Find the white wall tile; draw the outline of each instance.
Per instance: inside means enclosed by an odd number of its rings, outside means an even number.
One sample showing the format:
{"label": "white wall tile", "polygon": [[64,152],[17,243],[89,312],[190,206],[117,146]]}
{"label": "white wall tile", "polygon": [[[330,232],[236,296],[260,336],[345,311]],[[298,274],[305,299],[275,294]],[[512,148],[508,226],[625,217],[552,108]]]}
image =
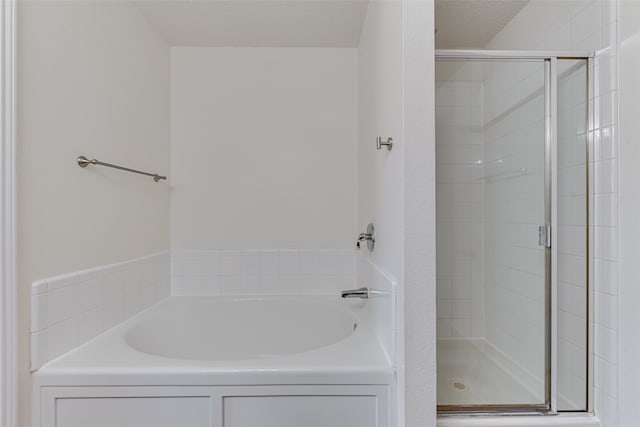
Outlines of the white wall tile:
{"label": "white wall tile", "polygon": [[31,364],[30,369],[33,371],[38,369],[47,362],[46,329],[31,334],[31,338],[30,342],[31,346]]}
{"label": "white wall tile", "polygon": [[102,307],[98,307],[80,314],[78,324],[78,339],[80,344],[81,344],[93,338],[104,331],[104,324]]}
{"label": "white wall tile", "polygon": [[52,291],[72,285],[77,284],[78,282],[78,273],[70,273],[72,274],[67,274],[47,279],[48,291]]}
{"label": "white wall tile", "polygon": [[279,289],[279,275],[275,274],[262,274],[260,277],[260,292],[264,294],[278,294],[280,290]]}
{"label": "white wall tile", "polygon": [[221,274],[221,251],[217,250],[208,250],[203,252],[202,265],[202,272],[203,276],[215,276]]}
{"label": "white wall tile", "polygon": [[279,275],[279,250],[266,250],[260,252],[260,276],[275,276]]}
{"label": "white wall tile", "polygon": [[452,320],[448,319],[440,319],[442,320],[438,320],[436,330],[437,338],[448,338],[452,336],[451,329],[451,324]]}
{"label": "white wall tile", "polygon": [[[590,151],[596,163],[590,165],[589,187],[596,196],[590,200],[596,207],[589,213],[597,227],[591,233],[590,263],[597,272],[594,285],[600,290],[592,299],[596,301],[594,318],[610,326],[617,324],[612,313],[618,310],[610,295],[617,295],[617,276],[610,271],[616,267],[617,253],[617,166],[614,160],[618,157],[615,131],[616,115],[616,58],[609,57],[599,62],[596,78],[598,101],[595,106],[595,134]],[[553,50],[578,50],[594,51],[615,45],[616,23],[615,2],[599,1],[576,2],[532,2],[496,36],[487,49],[536,49],[542,47]],[[583,228],[559,230],[563,239],[558,250],[565,256],[559,267],[562,281],[559,288],[561,295],[561,335],[568,337],[565,348],[572,354],[584,354],[577,346],[585,345],[584,320],[585,293],[582,287],[586,280],[584,264],[586,253]],[[508,304],[512,311],[518,313],[518,284],[525,280],[518,272],[524,257],[524,270],[533,273],[541,271],[539,262],[527,251],[525,256],[506,250],[508,244],[521,244],[515,232],[502,224],[498,227],[486,224],[484,239],[489,232],[496,240],[484,248],[485,263],[491,263],[498,259],[508,266],[519,266],[506,274],[503,264],[493,271],[485,271],[486,304]],[[464,297],[464,286],[458,281],[466,277],[465,262],[454,262],[449,252],[446,259],[438,258],[438,305],[454,303],[449,298]],[[583,175],[560,172],[560,184],[569,189],[566,200],[560,199],[560,223],[579,225],[585,224],[584,208],[586,199],[577,197],[576,190],[584,188]],[[511,76],[497,69],[495,79],[502,92],[493,102],[487,102],[487,89],[485,81],[485,122],[504,110],[504,106],[518,99],[517,86],[533,87],[523,82],[522,70],[515,67]],[[569,100],[568,125],[563,128],[561,119],[559,135],[567,137],[584,125],[584,114],[579,114],[578,107],[586,101],[584,90],[578,91],[577,80],[565,87],[559,86],[559,96]],[[502,134],[515,133],[523,121],[516,117],[511,123],[499,123],[495,129],[485,130],[486,137],[496,142],[495,147],[484,146],[485,159],[509,158],[517,144],[506,145],[499,139]],[[495,309],[488,309],[484,334],[498,345],[511,350],[514,342],[505,338],[508,330],[517,333],[522,326],[512,317],[506,317],[500,321],[494,318]],[[495,216],[499,222],[515,216],[506,202],[515,187],[506,182],[497,194],[508,197],[494,202],[485,198],[485,218]],[[584,142],[574,139],[563,145],[560,140],[559,151],[564,152],[565,160],[558,158],[560,167],[584,164]],[[440,94],[436,98],[437,105],[456,105],[452,82],[435,82]],[[564,379],[569,391],[584,390],[578,372],[582,370],[578,359],[569,358],[567,364],[575,374]],[[438,337],[452,336],[456,332],[450,321],[442,314],[453,315],[454,310],[439,309]],[[437,201],[450,204],[438,210],[440,216],[453,216],[452,199],[439,184]],[[602,343],[604,328],[595,328],[596,354],[613,345]],[[436,116],[436,135],[452,135],[447,128],[452,123],[440,121]],[[437,175],[438,183],[443,179],[456,179],[454,174],[446,174],[439,170]],[[595,408],[607,406],[601,396]],[[439,235],[447,234],[447,229],[438,225]],[[439,236],[438,249],[439,255],[444,243]],[[457,279],[456,285],[445,280],[453,276]],[[456,330],[464,330],[464,323],[459,321]],[[456,314],[461,314],[462,306],[458,302]],[[606,415],[615,421],[615,412]],[[607,274],[601,262],[607,262]],[[451,274],[445,271],[451,265]],[[504,328],[502,332],[493,328]]]}
{"label": "white wall tile", "polygon": [[88,281],[94,279],[103,275],[103,271],[104,267],[103,266],[99,266],[94,268],[83,270],[78,272],[78,280],[79,282],[83,282]]}
{"label": "white wall tile", "polygon": [[281,250],[279,259],[280,263],[279,265],[280,275],[285,276],[291,276],[299,274],[299,254],[297,250]]}
{"label": "white wall tile", "polygon": [[[180,251],[175,258],[184,259],[186,253],[192,258],[203,257],[203,269],[201,275],[178,275],[172,272],[172,289],[174,295],[263,294],[337,294],[339,289],[353,288],[355,284],[356,258],[354,249],[247,249],[243,250],[203,250],[199,256],[196,251]],[[207,268],[207,258],[211,259],[211,268]],[[201,281],[201,290],[197,281],[199,277]],[[173,260],[172,265],[179,261]]]}
{"label": "white wall tile", "polygon": [[455,318],[451,320],[451,336],[456,338],[467,337],[471,336],[472,329],[471,328],[471,320],[468,318]]}
{"label": "white wall tile", "polygon": [[196,255],[192,254],[188,256],[185,255],[181,256],[176,256],[172,257],[171,270],[172,268],[172,275],[177,276],[200,276],[202,273],[202,258],[201,254]]}
{"label": "white wall tile", "polygon": [[244,294],[254,295],[260,293],[260,276],[256,274],[254,275],[243,275],[241,279],[241,292]]}
{"label": "white wall tile", "polygon": [[348,249],[344,249],[339,251],[338,258],[338,274],[348,276],[356,274],[356,258],[355,254],[352,250]]}
{"label": "white wall tile", "polygon": [[47,281],[45,280],[36,280],[31,286],[31,295],[38,295],[42,294],[47,293]]}
{"label": "white wall tile", "polygon": [[103,315],[104,328],[109,329],[125,320],[125,313],[124,298],[120,298],[105,303],[102,307]]}
{"label": "white wall tile", "polygon": [[118,324],[161,299],[170,295],[170,258],[168,253],[161,253],[116,264],[98,267],[38,281],[32,286],[31,349],[31,369],[36,370],[49,361],[69,351],[105,330]]}
{"label": "white wall tile", "polygon": [[202,295],[212,296],[221,295],[222,293],[222,289],[221,280],[220,276],[214,275],[209,275],[202,278]]}
{"label": "white wall tile", "polygon": [[[141,289],[138,289],[133,292],[127,293],[124,296],[124,308],[126,318],[131,317],[136,314],[143,309],[142,296]],[[168,291],[169,286],[166,286]]]}
{"label": "white wall tile", "polygon": [[80,313],[102,305],[104,292],[104,284],[102,276],[96,276],[85,281],[81,281],[78,287],[78,307]]}
{"label": "white wall tile", "polygon": [[[357,275],[338,275],[338,292],[343,290],[352,289],[356,288],[360,286],[357,282]],[[362,284],[366,286],[366,283]]]}
{"label": "white wall tile", "polygon": [[202,282],[203,278],[200,276],[176,276],[172,278],[175,285],[175,289],[179,290],[180,295],[202,295]]}
{"label": "white wall tile", "polygon": [[[242,277],[239,275],[224,275],[220,276],[219,275],[221,291],[223,295],[236,295],[242,293]],[[188,295],[187,293],[182,295]]]}
{"label": "white wall tile", "polygon": [[305,250],[306,251],[301,251],[300,256],[299,273],[302,275],[314,275],[318,274],[318,258],[317,251]]}
{"label": "white wall tile", "polygon": [[317,273],[320,275],[338,275],[338,255],[336,250],[320,250],[318,253],[318,258]]}
{"label": "white wall tile", "polygon": [[47,294],[40,294],[32,295],[31,300],[31,332],[36,332],[47,327]]}
{"label": "white wall tile", "polygon": [[142,286],[141,290],[141,294],[142,298],[143,308],[149,307],[158,301],[158,296],[157,296],[155,287],[152,283],[151,285]]}
{"label": "white wall tile", "polygon": [[63,288],[48,292],[47,295],[47,326],[50,327],[62,321],[76,316],[78,312],[78,289],[76,285],[72,285]]}
{"label": "white wall tile", "polygon": [[614,399],[618,398],[618,367],[616,363],[610,363],[604,359],[602,362],[602,382],[599,388],[607,395]]}
{"label": "white wall tile", "polygon": [[[124,294],[125,290],[126,272],[123,270],[110,274],[106,275],[103,279],[104,286],[103,289],[103,301],[110,301],[116,299],[122,298]],[[143,275],[143,284],[146,280],[153,283],[153,279],[149,279],[150,275],[146,275],[146,279]]]}
{"label": "white wall tile", "polygon": [[241,251],[224,251],[221,256],[221,275],[237,275],[241,274],[242,270],[242,255]]}
{"label": "white wall tile", "polygon": [[336,295],[338,292],[338,275],[319,275],[315,277],[315,290],[314,294],[321,294]]}
{"label": "white wall tile", "polygon": [[51,360],[73,349],[78,343],[78,324],[77,319],[71,318],[47,328],[47,337],[46,344],[47,348],[46,353],[47,361]]}
{"label": "white wall tile", "polygon": [[[165,273],[167,277],[160,278],[156,283],[151,285],[151,286],[155,288],[155,300],[160,301],[164,299],[169,297],[171,294],[170,277],[167,270]],[[126,304],[125,308],[126,309]]]}
{"label": "white wall tile", "polygon": [[260,258],[260,251],[254,250],[242,250],[241,272],[242,276],[258,276],[260,273],[260,267],[261,263]]}
{"label": "white wall tile", "polygon": [[599,49],[600,45],[599,38],[597,43],[593,43],[589,45],[584,45],[584,40],[590,38],[588,37],[596,35],[599,37],[601,32],[601,6],[600,1],[591,1],[589,5],[574,15],[571,20],[571,37],[572,45],[578,47],[583,45],[588,50],[594,50]]}
{"label": "white wall tile", "polygon": [[283,294],[297,294],[300,292],[299,283],[299,277],[291,275],[280,275],[279,285],[280,293]]}

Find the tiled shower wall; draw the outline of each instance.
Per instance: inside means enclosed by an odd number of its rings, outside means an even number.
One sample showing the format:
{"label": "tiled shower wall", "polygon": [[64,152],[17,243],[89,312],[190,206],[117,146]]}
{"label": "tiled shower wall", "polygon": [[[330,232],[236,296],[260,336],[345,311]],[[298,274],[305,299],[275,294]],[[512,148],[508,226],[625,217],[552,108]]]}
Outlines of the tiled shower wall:
{"label": "tiled shower wall", "polygon": [[356,282],[356,255],[353,249],[263,249],[259,250],[181,250],[171,251],[171,273],[172,295],[194,296],[201,295],[281,294],[338,294],[339,290],[355,288]]}
{"label": "tiled shower wall", "polygon": [[129,318],[170,295],[169,254],[165,252],[115,264],[102,266],[36,281],[32,286],[31,305],[31,370],[35,371],[43,365]]}
{"label": "tiled shower wall", "polygon": [[[617,82],[616,77],[617,19],[616,2],[606,0],[532,2],[488,45],[487,49],[522,49],[596,52],[595,69],[588,70],[595,79],[590,98],[593,120],[589,135],[590,240],[589,274],[591,286],[591,338],[594,366],[587,372],[584,350],[588,343],[584,330],[586,301],[584,287],[586,277],[584,235],[584,210],[586,206],[584,191],[584,159],[576,148],[584,145],[585,134],[584,97],[580,99],[584,80],[583,71],[575,70],[559,82],[559,108],[562,122],[569,127],[559,127],[559,149],[558,166],[560,214],[557,232],[559,238],[558,333],[559,337],[558,360],[560,402],[566,409],[585,406],[585,382],[591,382],[595,389],[591,406],[605,426],[617,426],[617,326],[617,159],[616,124]],[[491,248],[485,247],[487,293],[485,299],[487,317],[486,338],[494,335],[491,317],[495,314],[493,304],[502,304],[504,313],[516,314],[510,297],[497,302],[490,294],[493,281],[490,261],[494,255]],[[525,94],[534,92],[535,86],[520,76],[522,92],[505,93],[510,76],[502,75],[497,86],[506,105],[510,95],[512,104]],[[530,274],[537,270],[535,263],[541,260],[539,254],[525,257],[531,265],[510,269],[512,275]],[[535,308],[540,302],[539,296],[531,296],[528,309],[517,314],[523,319],[541,311]],[[489,88],[485,87],[485,123],[496,114],[486,102]],[[488,205],[492,202],[491,186],[498,186],[496,182],[485,186],[483,196]],[[485,153],[484,174],[491,175],[490,157]],[[502,253],[518,265],[516,251]],[[439,270],[448,266],[439,258]],[[514,340],[504,349],[517,348]],[[441,296],[443,291],[439,276],[438,289]],[[504,330],[511,326],[494,325]],[[517,234],[503,238],[517,239]],[[487,212],[493,214],[501,214],[505,212]],[[525,302],[524,294],[518,297]],[[559,71],[567,71],[561,65]]]}
{"label": "tiled shower wall", "polygon": [[484,107],[485,113],[484,132],[485,250],[485,280],[486,340],[494,349],[503,354],[528,374],[527,381],[536,392],[536,401],[543,401],[543,381],[545,370],[545,282],[544,249],[538,245],[538,226],[545,223],[544,211],[545,201],[544,176],[545,165],[544,146],[545,135],[544,118],[544,69],[542,61],[512,62],[493,62],[486,66]]}
{"label": "tiled shower wall", "polygon": [[[539,63],[501,63],[488,67],[485,95],[486,116],[485,130],[486,276],[487,341],[531,374],[535,389],[541,389],[544,375],[544,323],[545,303],[544,252],[538,245],[536,227],[544,222],[544,155],[543,151],[544,131],[543,66]],[[559,61],[558,111],[558,223],[554,232],[558,235],[558,377],[559,408],[583,410],[586,406],[586,321],[587,306],[586,281],[587,201],[586,196],[587,110],[586,106],[587,66],[586,61]]]}
{"label": "tiled shower wall", "polygon": [[32,285],[31,310],[31,367],[32,371],[124,321],[157,302],[172,295],[311,294],[325,294],[338,295],[339,291],[356,287],[356,252],[352,249],[292,249],[284,250],[204,250],[161,253],[120,263],[70,273],[37,281]]}
{"label": "tiled shower wall", "polygon": [[[594,87],[589,100],[593,113],[593,125],[590,129],[589,157],[590,219],[590,255],[589,259],[592,309],[590,325],[592,332],[593,369],[589,370],[594,389],[592,407],[604,427],[614,427],[618,425],[617,405],[618,393],[618,326],[617,322],[618,302],[617,248],[618,244],[617,214],[617,137],[616,133],[617,107],[617,2],[613,0],[582,0],[576,1],[530,2],[517,17],[501,31],[486,48],[491,49],[520,49],[574,51],[595,51]],[[571,292],[571,297],[564,286],[559,296],[560,310],[570,314],[571,320],[579,319],[581,312],[573,310],[579,306],[579,292]],[[572,394],[580,383],[580,377],[574,373],[582,370],[582,361],[570,356],[558,357],[563,371],[572,373]],[[568,329],[559,333],[565,337],[569,336]],[[574,282],[578,276],[573,276],[569,282]],[[571,334],[576,329],[571,325]]]}
{"label": "tiled shower wall", "polygon": [[482,82],[459,74],[455,63],[445,64],[440,63],[436,77],[436,102],[437,238],[437,334],[438,338],[484,337],[483,276],[483,234],[482,131]]}

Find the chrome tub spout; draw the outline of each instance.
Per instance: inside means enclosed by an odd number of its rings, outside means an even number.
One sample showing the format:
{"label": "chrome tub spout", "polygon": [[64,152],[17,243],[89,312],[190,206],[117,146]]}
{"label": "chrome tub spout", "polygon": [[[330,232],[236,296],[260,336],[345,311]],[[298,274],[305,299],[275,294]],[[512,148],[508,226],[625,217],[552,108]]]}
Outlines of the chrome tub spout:
{"label": "chrome tub spout", "polygon": [[344,298],[353,298],[368,299],[370,291],[368,287],[360,287],[362,288],[355,289],[345,290],[341,292],[341,297]]}

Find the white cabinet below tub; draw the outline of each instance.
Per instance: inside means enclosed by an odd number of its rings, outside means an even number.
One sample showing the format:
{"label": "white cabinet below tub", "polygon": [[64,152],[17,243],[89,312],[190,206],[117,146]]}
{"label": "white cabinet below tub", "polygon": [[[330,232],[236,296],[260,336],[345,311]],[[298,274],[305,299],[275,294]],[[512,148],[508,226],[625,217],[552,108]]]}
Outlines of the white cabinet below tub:
{"label": "white cabinet below tub", "polygon": [[40,387],[39,402],[34,402],[40,407],[34,421],[34,427],[368,427],[390,427],[391,411],[388,385],[275,385],[271,386],[159,386],[141,387],[137,386],[85,387]]}
{"label": "white cabinet below tub", "polygon": [[223,398],[223,427],[255,427],[259,426],[270,427],[369,427],[378,425],[376,412],[377,400],[376,395],[370,396],[240,396]]}
{"label": "white cabinet below tub", "polygon": [[56,400],[55,425],[61,427],[140,427],[144,426],[165,427],[185,426],[196,427],[210,427],[210,399],[206,397],[137,397],[119,398],[64,398]]}

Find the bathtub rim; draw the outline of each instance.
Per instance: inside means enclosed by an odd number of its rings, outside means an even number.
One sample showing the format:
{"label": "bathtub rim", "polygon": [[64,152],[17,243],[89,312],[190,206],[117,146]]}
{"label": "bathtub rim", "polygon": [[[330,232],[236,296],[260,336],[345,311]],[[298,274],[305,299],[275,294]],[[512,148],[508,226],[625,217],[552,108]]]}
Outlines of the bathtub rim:
{"label": "bathtub rim", "polygon": [[[177,360],[191,360],[205,364],[210,362],[231,363],[238,361],[258,361],[305,353],[332,345],[348,338],[355,333],[360,322],[357,315],[344,304],[337,304],[333,298],[308,298],[292,296],[254,295],[243,297],[234,296],[224,297],[182,297],[176,298],[141,317],[135,322],[130,323],[127,329],[122,332],[122,337],[127,345],[135,351],[154,356]],[[223,318],[218,320],[229,322],[240,321],[242,324],[242,319],[235,319],[238,311],[246,310],[246,305],[264,302],[268,305],[275,303],[285,307],[291,304],[297,304],[298,300],[307,310],[320,310],[313,313],[316,321],[319,313],[324,318],[328,316],[342,316],[345,323],[339,327],[339,337],[328,342],[320,344],[311,340],[300,350],[276,353],[269,357],[223,357],[219,355],[212,358],[186,357],[171,356],[158,351],[148,351],[150,347],[160,348],[164,345],[155,345],[138,341],[148,328],[157,329],[151,326],[160,317],[161,322],[168,319],[162,317],[166,314],[170,316],[183,315],[186,307],[187,311],[193,305],[193,310],[200,311],[203,306],[208,310],[216,310],[220,308],[229,312],[223,314]],[[303,331],[303,339],[312,335],[307,331]],[[203,328],[196,321],[196,328]],[[264,319],[258,316],[256,322]],[[232,327],[228,330],[235,335]],[[272,308],[266,308],[267,312],[271,312]],[[215,321],[215,317],[207,320]]]}
{"label": "bathtub rim", "polygon": [[128,346],[123,338],[132,325],[170,304],[205,298],[220,299],[242,299],[243,296],[199,297],[171,296],[111,329],[106,331],[67,353],[51,361],[33,373],[34,382],[41,386],[66,385],[182,385],[202,385],[215,383],[220,385],[293,384],[387,384],[395,380],[396,370],[391,364],[376,333],[368,305],[370,301],[344,301],[335,296],[261,296],[248,296],[248,298],[303,299],[309,298],[343,306],[354,312],[358,323],[356,331],[345,339],[319,349],[268,359],[225,361],[207,361],[183,359],[173,359],[144,353]]}

